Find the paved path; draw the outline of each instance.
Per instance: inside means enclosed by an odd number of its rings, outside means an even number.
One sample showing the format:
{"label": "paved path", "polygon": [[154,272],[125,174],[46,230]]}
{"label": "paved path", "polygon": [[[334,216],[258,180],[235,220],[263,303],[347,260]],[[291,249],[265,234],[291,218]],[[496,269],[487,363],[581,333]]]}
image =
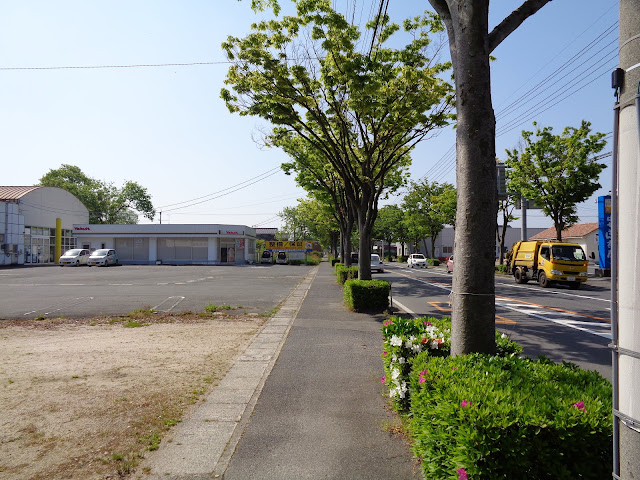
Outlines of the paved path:
{"label": "paved path", "polygon": [[143,478],[173,480],[200,480],[218,478],[227,480],[274,479],[417,479],[422,478],[405,441],[386,432],[384,427],[394,418],[386,409],[380,379],[382,372],[380,326],[384,317],[348,312],[343,304],[341,291],[329,264],[323,262],[301,282],[275,317],[270,320],[201,407],[177,427],[171,443],[163,442],[153,461],[142,466],[150,467],[152,474]]}

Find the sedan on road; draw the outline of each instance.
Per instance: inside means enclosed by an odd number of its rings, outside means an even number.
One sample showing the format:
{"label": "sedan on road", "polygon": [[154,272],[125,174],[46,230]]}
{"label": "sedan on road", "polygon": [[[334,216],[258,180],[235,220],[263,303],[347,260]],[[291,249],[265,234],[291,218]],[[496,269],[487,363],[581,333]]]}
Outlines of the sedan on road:
{"label": "sedan on road", "polygon": [[408,259],[407,262],[407,266],[410,268],[418,267],[427,268],[427,261],[423,254],[411,254]]}
{"label": "sedan on road", "polygon": [[378,254],[371,254],[371,269],[372,273],[375,270],[381,273],[384,273],[384,267],[383,263]]}
{"label": "sedan on road", "polygon": [[93,252],[90,256],[87,263],[90,266],[105,266],[114,265],[118,264],[118,257],[116,251],[112,249],[98,249]]}
{"label": "sedan on road", "polygon": [[70,265],[77,266],[82,265],[86,265],[88,261],[90,254],[89,250],[85,249],[72,249],[67,251],[60,257],[59,262],[59,266]]}

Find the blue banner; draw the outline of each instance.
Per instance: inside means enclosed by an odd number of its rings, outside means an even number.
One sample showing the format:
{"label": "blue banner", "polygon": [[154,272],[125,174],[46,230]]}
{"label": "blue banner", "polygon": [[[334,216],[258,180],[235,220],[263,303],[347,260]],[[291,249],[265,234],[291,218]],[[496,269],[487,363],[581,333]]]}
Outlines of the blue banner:
{"label": "blue banner", "polygon": [[599,227],[598,234],[599,267],[602,269],[611,269],[611,243],[612,239],[611,234],[611,196],[600,196],[598,199],[598,223]]}

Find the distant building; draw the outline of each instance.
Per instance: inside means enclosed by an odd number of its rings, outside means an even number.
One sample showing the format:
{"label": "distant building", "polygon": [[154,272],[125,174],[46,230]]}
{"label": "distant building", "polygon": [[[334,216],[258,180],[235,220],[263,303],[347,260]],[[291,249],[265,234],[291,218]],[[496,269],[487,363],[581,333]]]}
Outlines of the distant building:
{"label": "distant building", "polygon": [[56,258],[55,246],[56,232],[56,220],[61,219],[62,251],[77,246],[73,237],[73,224],[88,223],[89,213],[86,207],[72,194],[62,189],[55,187],[29,186],[0,186],[0,265],[18,265],[36,263],[54,263]]}
{"label": "distant building", "polygon": [[279,230],[276,228],[255,228],[256,234],[256,238],[259,239],[267,241],[275,241],[276,239],[276,234]]}
{"label": "distant building", "polygon": [[[567,228],[562,233],[562,238],[563,242],[574,243],[581,245],[587,256],[592,262],[598,263],[598,222],[588,223],[577,224]],[[530,238],[532,240],[556,240],[557,237],[555,227],[551,227]]]}

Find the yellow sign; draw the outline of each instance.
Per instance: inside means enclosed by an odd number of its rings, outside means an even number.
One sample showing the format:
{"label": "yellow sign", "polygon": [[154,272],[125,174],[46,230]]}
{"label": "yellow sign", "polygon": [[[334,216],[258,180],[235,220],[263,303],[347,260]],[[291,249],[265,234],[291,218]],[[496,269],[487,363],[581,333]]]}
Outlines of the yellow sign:
{"label": "yellow sign", "polygon": [[300,241],[266,241],[266,250],[305,250],[311,248],[310,242]]}

